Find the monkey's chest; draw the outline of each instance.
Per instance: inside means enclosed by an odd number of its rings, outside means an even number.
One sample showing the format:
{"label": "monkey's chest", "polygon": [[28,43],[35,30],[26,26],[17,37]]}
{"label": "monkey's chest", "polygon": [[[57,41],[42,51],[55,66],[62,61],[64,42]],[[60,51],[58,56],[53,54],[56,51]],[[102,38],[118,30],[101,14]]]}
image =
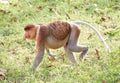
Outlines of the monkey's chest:
{"label": "monkey's chest", "polygon": [[58,40],[52,37],[48,37],[46,40],[45,45],[46,48],[56,49],[66,45],[66,44],[68,40],[68,36],[69,37],[68,35],[64,40]]}

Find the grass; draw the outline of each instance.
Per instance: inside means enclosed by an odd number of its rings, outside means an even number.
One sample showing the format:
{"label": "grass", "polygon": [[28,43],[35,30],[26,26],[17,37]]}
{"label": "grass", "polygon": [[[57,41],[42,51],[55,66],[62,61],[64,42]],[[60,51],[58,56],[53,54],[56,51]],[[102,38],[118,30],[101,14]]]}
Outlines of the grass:
{"label": "grass", "polygon": [[[120,64],[119,66],[120,60],[120,27],[119,22],[120,24],[120,1],[118,0],[69,0],[56,0],[9,0],[10,4],[8,5],[7,5],[0,3],[0,68],[7,70],[6,76],[6,80],[1,80],[0,83],[119,83],[120,81]],[[31,23],[41,23],[53,21],[55,20],[65,20],[69,21],[78,20],[85,21],[91,24],[97,28],[102,34],[106,41],[109,45],[111,49],[110,53],[107,52],[95,33],[90,29],[82,25],[81,28],[81,35],[79,39],[79,44],[86,45],[88,45],[90,48],[89,52],[86,57],[86,61],[83,62],[78,59],[78,53],[75,53],[76,58],[78,61],[79,65],[77,66],[65,66],[66,64],[70,64],[69,60],[65,56],[65,61],[62,60],[60,56],[57,56],[57,57],[56,61],[52,62],[48,60],[48,55],[45,53],[44,59],[35,72],[31,72],[30,69],[32,66],[35,55],[34,50],[35,42],[30,40],[24,41],[23,38],[23,28],[26,24]],[[59,55],[65,51],[61,48],[55,51],[53,49],[52,51],[54,54]],[[97,49],[99,54],[100,60],[95,50],[96,49]]]}

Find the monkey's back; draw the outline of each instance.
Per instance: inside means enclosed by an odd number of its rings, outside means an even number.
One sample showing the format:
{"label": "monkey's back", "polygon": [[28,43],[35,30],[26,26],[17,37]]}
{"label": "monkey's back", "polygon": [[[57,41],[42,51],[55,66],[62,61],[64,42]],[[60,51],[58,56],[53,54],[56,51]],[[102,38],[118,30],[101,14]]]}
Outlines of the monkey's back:
{"label": "monkey's back", "polygon": [[55,21],[53,22],[52,22],[48,24],[49,30],[51,35],[58,40],[63,40],[69,35],[70,31],[70,24],[64,21]]}

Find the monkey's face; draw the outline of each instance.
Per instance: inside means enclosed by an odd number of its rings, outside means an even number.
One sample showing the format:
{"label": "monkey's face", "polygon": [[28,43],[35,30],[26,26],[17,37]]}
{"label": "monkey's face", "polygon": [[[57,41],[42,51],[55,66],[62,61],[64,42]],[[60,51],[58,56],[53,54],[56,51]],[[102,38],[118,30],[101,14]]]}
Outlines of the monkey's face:
{"label": "monkey's face", "polygon": [[24,39],[30,39],[30,36],[29,33],[30,35],[29,31],[25,31],[24,34]]}
{"label": "monkey's face", "polygon": [[24,31],[24,39],[28,39],[35,40],[36,38],[36,33],[37,31],[35,25],[29,24],[24,28],[25,33]]}

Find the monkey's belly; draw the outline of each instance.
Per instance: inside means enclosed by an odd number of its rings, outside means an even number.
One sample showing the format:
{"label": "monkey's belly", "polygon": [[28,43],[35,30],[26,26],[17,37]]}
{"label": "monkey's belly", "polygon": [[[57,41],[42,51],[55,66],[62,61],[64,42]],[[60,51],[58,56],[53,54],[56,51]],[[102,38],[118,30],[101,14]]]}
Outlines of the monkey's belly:
{"label": "monkey's belly", "polygon": [[66,44],[68,40],[68,36],[63,40],[57,40],[51,37],[48,37],[46,41],[45,46],[47,48],[56,49],[66,45]]}

